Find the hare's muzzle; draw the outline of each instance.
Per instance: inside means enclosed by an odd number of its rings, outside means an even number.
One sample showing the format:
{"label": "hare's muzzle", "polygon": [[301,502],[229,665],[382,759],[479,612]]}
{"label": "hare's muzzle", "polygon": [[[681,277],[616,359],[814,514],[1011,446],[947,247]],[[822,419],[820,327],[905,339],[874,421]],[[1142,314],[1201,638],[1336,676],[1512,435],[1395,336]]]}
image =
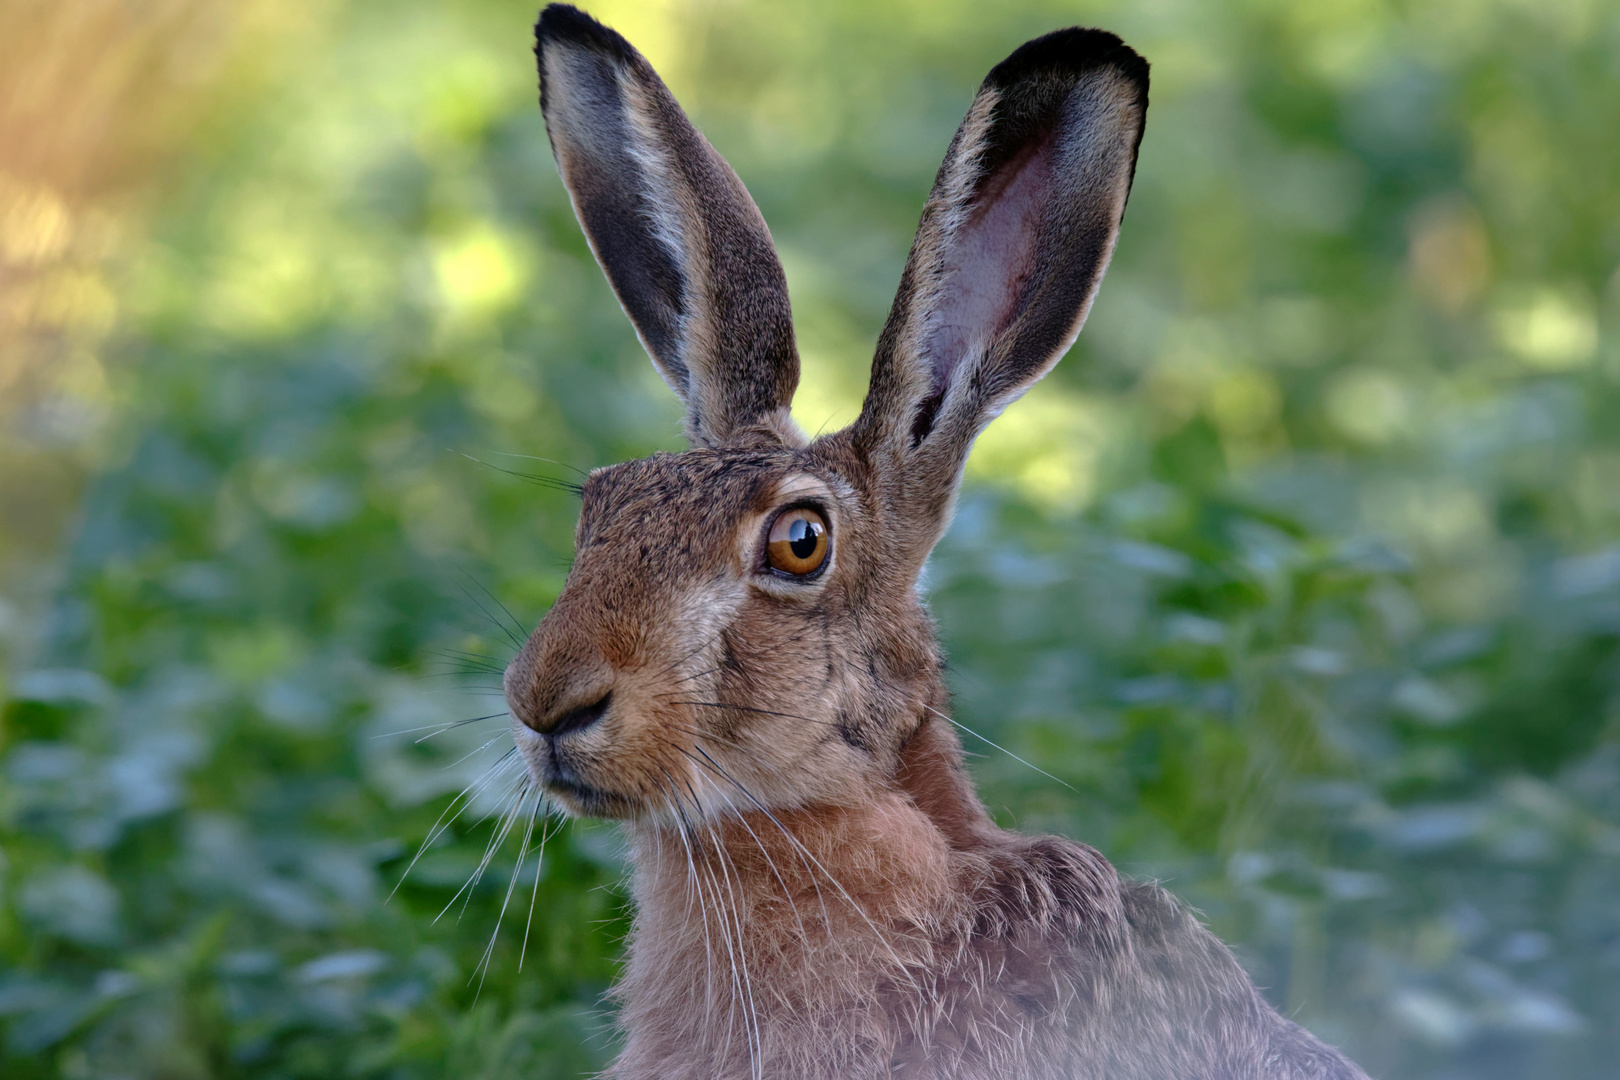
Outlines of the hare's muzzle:
{"label": "hare's muzzle", "polygon": [[634,706],[635,694],[625,697],[620,668],[597,644],[613,637],[604,626],[594,590],[579,583],[564,593],[505,672],[504,687],[519,751],[529,766],[531,776],[572,810],[594,816],[621,816],[627,808],[619,806],[611,789],[619,786],[613,763],[621,754],[612,728],[615,716]]}
{"label": "hare's muzzle", "polygon": [[608,795],[593,780],[590,762],[594,757],[591,738],[612,706],[613,692],[596,687],[559,696],[537,711],[533,696],[514,695],[512,701],[519,746],[535,778],[554,795],[563,796],[575,809],[594,814],[611,813],[603,802]]}

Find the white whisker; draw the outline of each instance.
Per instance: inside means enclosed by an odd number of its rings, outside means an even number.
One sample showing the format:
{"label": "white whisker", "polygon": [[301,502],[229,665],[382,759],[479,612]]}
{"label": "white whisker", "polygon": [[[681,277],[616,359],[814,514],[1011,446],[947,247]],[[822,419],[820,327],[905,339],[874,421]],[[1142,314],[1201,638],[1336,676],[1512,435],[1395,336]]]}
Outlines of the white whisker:
{"label": "white whisker", "polygon": [[698,745],[697,749],[711,769],[734,785],[738,790],[782,829],[784,834],[795,847],[821,871],[873,933],[910,984],[920,995],[924,989],[910,972],[910,967],[894,949],[888,938],[836,877],[785,827],[757,797],[719,765],[702,747]]}
{"label": "white whisker", "polygon": [[[475,871],[433,920],[435,924],[464,893],[469,903],[473,891],[492,859],[495,852],[510,830],[515,820],[520,804],[530,785],[529,775],[525,772],[509,786],[507,794],[503,796],[503,801],[510,796],[513,790],[517,790],[517,800],[513,803],[510,811],[501,811],[499,824],[495,830]],[[463,914],[467,908],[463,903]]]}
{"label": "white whisker", "polygon": [[[528,912],[518,966],[518,972],[522,971],[531,930],[534,911],[537,902],[540,879],[543,868],[544,853],[550,836],[554,830],[550,828],[549,813],[542,816],[546,823],[542,825],[541,837],[536,859],[535,879],[531,895],[531,904]],[[543,792],[537,792],[537,809],[545,807],[545,797]]]}
{"label": "white whisker", "polygon": [[[538,792],[530,785],[525,784],[514,807],[513,819],[520,814],[523,802],[533,790],[536,796],[528,817],[516,864],[509,879],[508,887],[499,910],[495,926],[479,963],[475,970],[479,972],[479,988],[474,1000],[480,995],[491,964],[500,928],[526,859],[536,819],[542,800]],[[538,882],[538,865],[535,877]]]}
{"label": "white whisker", "polygon": [[[408,877],[411,870],[434,842],[441,835],[472,805],[478,793],[505,773],[516,760],[516,748],[514,747],[495,762],[482,774],[453,798],[430,830],[388,897],[390,901]],[[463,804],[456,810],[457,801]]]}

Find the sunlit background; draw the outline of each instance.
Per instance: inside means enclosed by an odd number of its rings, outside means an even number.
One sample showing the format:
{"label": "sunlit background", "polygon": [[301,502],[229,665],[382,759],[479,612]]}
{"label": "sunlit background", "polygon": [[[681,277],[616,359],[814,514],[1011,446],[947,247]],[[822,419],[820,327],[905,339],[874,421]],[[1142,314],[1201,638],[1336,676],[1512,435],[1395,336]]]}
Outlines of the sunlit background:
{"label": "sunlit background", "polygon": [[[927,587],[952,659],[958,717],[1063,783],[969,738],[976,775],[1003,822],[1088,839],[1131,874],[1160,877],[1201,909],[1279,1006],[1387,1078],[1609,1078],[1620,1053],[1620,9],[1605,0],[603,2],[589,7],[639,45],[753,191],[783,251],[806,365],[796,415],[813,432],[849,421],[931,176],[979,78],[1023,39],[1075,22],[1115,29],[1153,62],[1153,106],[1118,256],[1077,349],[980,441],[958,521],[928,570]],[[571,555],[572,497],[531,481],[680,445],[677,412],[592,263],[553,168],[536,105],[528,5],[493,0],[0,0],[0,1072],[9,1078],[572,1078],[612,1055],[610,984],[628,914],[613,830],[569,825],[515,876],[512,838],[469,889],[509,791],[491,783],[403,875],[451,799],[507,748],[503,717],[437,730],[503,708],[490,691],[512,645],[497,622],[532,626],[559,590]]]}

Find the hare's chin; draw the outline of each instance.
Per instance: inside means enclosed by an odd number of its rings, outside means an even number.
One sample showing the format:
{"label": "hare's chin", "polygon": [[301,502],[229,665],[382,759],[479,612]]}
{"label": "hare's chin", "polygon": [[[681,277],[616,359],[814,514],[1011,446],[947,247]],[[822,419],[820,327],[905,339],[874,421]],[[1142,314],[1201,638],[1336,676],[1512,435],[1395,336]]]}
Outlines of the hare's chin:
{"label": "hare's chin", "polygon": [[544,790],[567,811],[577,816],[616,819],[626,819],[636,817],[645,811],[639,804],[621,795],[601,790],[576,781],[553,777],[543,781]]}

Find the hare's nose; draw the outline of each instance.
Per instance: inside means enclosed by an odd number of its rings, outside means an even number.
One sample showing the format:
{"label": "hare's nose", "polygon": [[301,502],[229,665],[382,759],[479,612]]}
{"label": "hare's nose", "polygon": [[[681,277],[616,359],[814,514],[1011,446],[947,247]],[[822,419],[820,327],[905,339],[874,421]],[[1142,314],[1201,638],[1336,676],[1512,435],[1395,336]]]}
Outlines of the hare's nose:
{"label": "hare's nose", "polygon": [[586,729],[598,722],[607,711],[611,703],[612,694],[610,690],[588,703],[568,706],[554,711],[530,726],[542,735],[555,738]]}

